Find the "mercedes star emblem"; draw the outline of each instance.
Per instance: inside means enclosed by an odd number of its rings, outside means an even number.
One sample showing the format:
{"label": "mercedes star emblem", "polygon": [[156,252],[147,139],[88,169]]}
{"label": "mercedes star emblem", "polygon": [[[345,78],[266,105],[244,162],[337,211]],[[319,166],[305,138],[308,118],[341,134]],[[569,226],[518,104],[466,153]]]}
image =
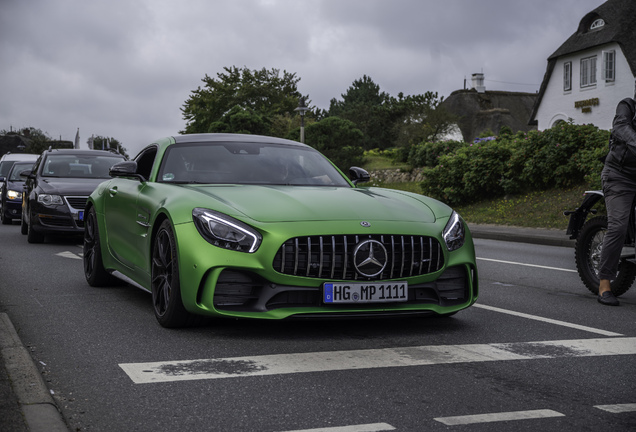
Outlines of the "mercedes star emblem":
{"label": "mercedes star emblem", "polygon": [[382,243],[376,240],[369,239],[358,244],[354,251],[354,265],[358,273],[363,276],[371,278],[381,274],[387,264],[387,259],[388,255],[386,249]]}

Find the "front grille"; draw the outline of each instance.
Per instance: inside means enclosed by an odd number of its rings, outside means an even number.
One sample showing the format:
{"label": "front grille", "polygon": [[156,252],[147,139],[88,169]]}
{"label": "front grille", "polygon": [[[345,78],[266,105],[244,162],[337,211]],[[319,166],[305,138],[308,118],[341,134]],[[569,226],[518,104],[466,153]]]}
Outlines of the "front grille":
{"label": "front grille", "polygon": [[[424,236],[394,235],[333,235],[329,236],[317,236],[299,237],[288,240],[281,246],[274,259],[273,266],[276,271],[289,275],[316,278],[324,278],[344,280],[370,279],[379,280],[416,276],[436,272],[444,266],[444,260],[441,245],[436,238]],[[381,273],[372,277],[366,277],[359,275],[354,266],[354,251],[357,245],[368,239],[375,240],[381,243],[386,250],[387,264]]]}
{"label": "front grille", "polygon": [[84,210],[87,202],[88,198],[87,196],[66,196],[65,199],[68,205],[74,209],[79,210]]}

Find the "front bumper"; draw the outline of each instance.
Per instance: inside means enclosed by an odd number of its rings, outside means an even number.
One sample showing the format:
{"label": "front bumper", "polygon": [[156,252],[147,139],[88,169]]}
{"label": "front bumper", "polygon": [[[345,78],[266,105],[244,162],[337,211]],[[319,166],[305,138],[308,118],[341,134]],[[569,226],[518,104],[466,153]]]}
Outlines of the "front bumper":
{"label": "front bumper", "polygon": [[[323,283],[343,281],[329,276],[322,278],[290,275],[276,271],[273,266],[277,251],[288,239],[310,228],[298,222],[297,233],[287,224],[283,237],[273,233],[277,230],[265,234],[260,250],[252,254],[218,249],[206,242],[190,223],[175,226],[178,245],[182,298],[185,308],[193,313],[215,316],[274,319],[307,317],[394,316],[418,314],[449,314],[468,307],[476,301],[478,294],[478,278],[472,237],[467,229],[465,245],[453,252],[443,251],[443,267],[431,273],[385,279],[384,283],[391,280],[408,282],[408,301],[398,303],[326,304],[322,301]],[[320,227],[326,232],[330,232],[329,225],[333,225],[333,230],[347,231],[346,222],[329,222]],[[402,222],[399,227],[403,232],[422,232],[422,225],[409,227]],[[383,227],[387,232],[398,232],[398,228],[388,224]],[[357,228],[352,224],[349,233]]]}
{"label": "front bumper", "polygon": [[46,206],[40,203],[32,203],[30,216],[32,228],[37,232],[41,233],[60,234],[82,234],[84,230],[84,210],[87,197],[64,197],[64,204],[52,206]]}
{"label": "front bumper", "polygon": [[11,219],[21,219],[22,204],[22,200],[6,200],[2,207],[2,211],[5,217]]}

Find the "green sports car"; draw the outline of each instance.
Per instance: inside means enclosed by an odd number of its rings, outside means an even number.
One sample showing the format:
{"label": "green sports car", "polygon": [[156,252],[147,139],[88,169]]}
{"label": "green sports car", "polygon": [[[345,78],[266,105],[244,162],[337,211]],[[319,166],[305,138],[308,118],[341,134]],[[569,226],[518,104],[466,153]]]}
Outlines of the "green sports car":
{"label": "green sports car", "polygon": [[194,134],[164,138],[144,148],[134,160],[121,162],[110,168],[111,179],[101,183],[91,195],[85,208],[84,269],[87,282],[93,286],[111,285],[121,280],[151,292],[155,315],[162,327],[177,327],[191,324],[198,315],[262,319],[403,316],[422,314],[450,315],[475,303],[478,293],[477,267],[471,234],[459,215],[443,203],[418,194],[358,185],[369,180],[368,172],[353,166],[349,179],[318,151],[298,142],[264,136],[229,134]]}

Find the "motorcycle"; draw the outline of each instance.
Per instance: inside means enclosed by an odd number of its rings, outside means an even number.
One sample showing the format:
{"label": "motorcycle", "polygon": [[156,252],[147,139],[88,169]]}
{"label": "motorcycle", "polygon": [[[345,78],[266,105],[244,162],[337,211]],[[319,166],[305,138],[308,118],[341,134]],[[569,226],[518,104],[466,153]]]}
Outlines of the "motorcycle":
{"label": "motorcycle", "polygon": [[[586,221],[589,214],[596,214],[597,210],[591,207],[604,198],[603,191],[586,191],[581,206],[572,211],[565,211],[564,215],[570,217],[566,233],[571,239],[575,239],[575,261],[579,276],[587,288],[594,294],[598,294],[599,282],[598,272],[600,265],[600,258],[604,236],[607,229],[607,216],[596,216]],[[619,296],[628,291],[636,278],[636,251],[635,242],[636,232],[635,201],[631,207],[629,226],[622,252],[616,277],[610,282],[611,290],[615,296]]]}

